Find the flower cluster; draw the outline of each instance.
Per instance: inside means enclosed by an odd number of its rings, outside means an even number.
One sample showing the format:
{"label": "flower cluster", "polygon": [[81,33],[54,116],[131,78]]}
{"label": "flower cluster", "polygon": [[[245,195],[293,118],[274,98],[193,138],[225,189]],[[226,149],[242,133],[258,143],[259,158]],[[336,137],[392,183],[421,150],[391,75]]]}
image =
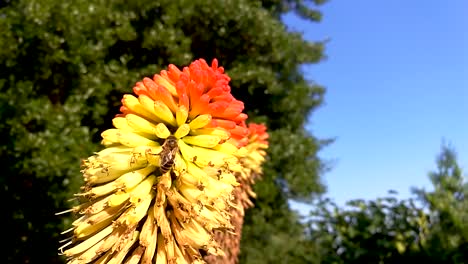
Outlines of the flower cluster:
{"label": "flower cluster", "polygon": [[229,85],[229,78],[215,60],[209,65],[201,58],[181,70],[172,65],[152,78],[145,78],[132,89],[136,95],[124,95],[120,114],[113,119],[114,128],[102,132],[102,143],[106,148],[84,161],[82,171],[86,183],[82,192],[76,195],[85,202],[70,210],[80,215],[69,231],[74,234],[60,249],[71,263],[204,263],[204,254],[225,255],[214,237],[215,230],[233,231],[230,210],[235,207],[234,190],[242,180],[259,173],[264,154],[260,149],[266,146],[265,130],[260,126],[252,125],[246,127],[245,122],[247,115],[243,113],[244,104],[233,97]]}

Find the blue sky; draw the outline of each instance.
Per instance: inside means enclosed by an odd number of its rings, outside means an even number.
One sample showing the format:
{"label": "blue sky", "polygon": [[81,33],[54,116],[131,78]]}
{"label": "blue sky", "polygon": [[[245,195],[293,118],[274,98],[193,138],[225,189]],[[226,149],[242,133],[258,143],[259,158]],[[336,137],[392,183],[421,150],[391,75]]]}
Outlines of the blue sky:
{"label": "blue sky", "polygon": [[311,40],[331,39],[326,48],[327,59],[316,65],[304,67],[306,77],[326,87],[325,104],[312,115],[308,128],[318,137],[336,137],[336,142],[320,153],[321,158],[335,160],[333,169],[322,177],[328,188],[327,195],[342,205],[345,201],[356,198],[372,199],[386,195],[388,189],[398,190],[401,198],[410,197],[410,186],[431,188],[427,175],[429,171],[435,169],[435,157],[438,153],[443,139],[451,143],[458,152],[460,165],[468,172],[468,0],[433,1],[406,1],[402,0],[384,1],[362,0],[346,1],[332,0],[320,8],[324,16],[322,23],[310,23],[293,16],[286,16],[284,20],[290,30],[302,32],[305,38]]}

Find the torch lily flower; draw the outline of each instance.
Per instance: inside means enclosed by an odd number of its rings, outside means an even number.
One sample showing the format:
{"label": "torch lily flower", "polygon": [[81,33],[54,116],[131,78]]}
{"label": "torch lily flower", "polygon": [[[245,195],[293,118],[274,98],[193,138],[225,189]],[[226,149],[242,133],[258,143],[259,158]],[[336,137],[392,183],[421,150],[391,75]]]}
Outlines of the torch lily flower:
{"label": "torch lily flower", "polygon": [[230,93],[229,78],[215,60],[209,65],[201,58],[181,70],[173,65],[150,78],[145,78],[132,89],[136,95],[124,95],[120,114],[113,119],[114,128],[102,132],[102,143],[106,148],[85,160],[82,171],[85,182],[82,193],[76,195],[85,202],[70,210],[80,215],[69,231],[74,233],[69,242],[59,248],[71,263],[193,263],[204,263],[203,254],[224,255],[223,250],[213,238],[215,230],[233,230],[229,212],[233,204],[233,189],[239,185],[235,175],[243,173],[241,158],[248,153],[239,148],[247,143],[248,128],[244,126],[247,115],[243,113],[243,103],[235,99]]}

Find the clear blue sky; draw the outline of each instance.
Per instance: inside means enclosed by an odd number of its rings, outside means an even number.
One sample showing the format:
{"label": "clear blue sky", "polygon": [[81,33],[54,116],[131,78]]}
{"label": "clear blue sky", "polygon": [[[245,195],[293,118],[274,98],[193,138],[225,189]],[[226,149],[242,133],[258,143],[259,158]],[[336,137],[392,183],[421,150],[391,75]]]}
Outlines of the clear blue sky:
{"label": "clear blue sky", "polygon": [[442,139],[451,142],[458,152],[460,165],[468,172],[468,0],[434,1],[416,1],[398,0],[388,1],[360,0],[346,1],[332,0],[321,8],[324,16],[323,21],[317,24],[305,22],[293,16],[285,16],[285,22],[291,30],[303,32],[305,38],[311,40],[331,39],[326,48],[327,59],[316,65],[305,67],[304,72],[308,78],[326,87],[325,104],[312,115],[308,128],[319,137],[337,137],[336,142],[320,153],[321,158],[336,160],[334,168],[322,177],[328,188],[327,195],[342,205],[345,201],[356,198],[372,199],[386,195],[388,189],[398,190],[402,199],[410,196],[410,186],[431,187],[426,173],[435,168],[435,157],[439,152]]}

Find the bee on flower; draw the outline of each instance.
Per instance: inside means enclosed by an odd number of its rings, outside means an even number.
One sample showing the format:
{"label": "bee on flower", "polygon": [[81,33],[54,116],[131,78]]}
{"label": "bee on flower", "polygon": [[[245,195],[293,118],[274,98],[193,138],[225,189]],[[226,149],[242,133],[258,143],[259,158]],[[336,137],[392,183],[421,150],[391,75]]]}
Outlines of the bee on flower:
{"label": "bee on flower", "polygon": [[163,174],[171,170],[175,162],[175,158],[179,148],[178,147],[177,139],[176,137],[171,135],[165,140],[163,145],[162,146],[162,150],[159,154],[160,158],[160,163],[159,165],[161,173]]}

